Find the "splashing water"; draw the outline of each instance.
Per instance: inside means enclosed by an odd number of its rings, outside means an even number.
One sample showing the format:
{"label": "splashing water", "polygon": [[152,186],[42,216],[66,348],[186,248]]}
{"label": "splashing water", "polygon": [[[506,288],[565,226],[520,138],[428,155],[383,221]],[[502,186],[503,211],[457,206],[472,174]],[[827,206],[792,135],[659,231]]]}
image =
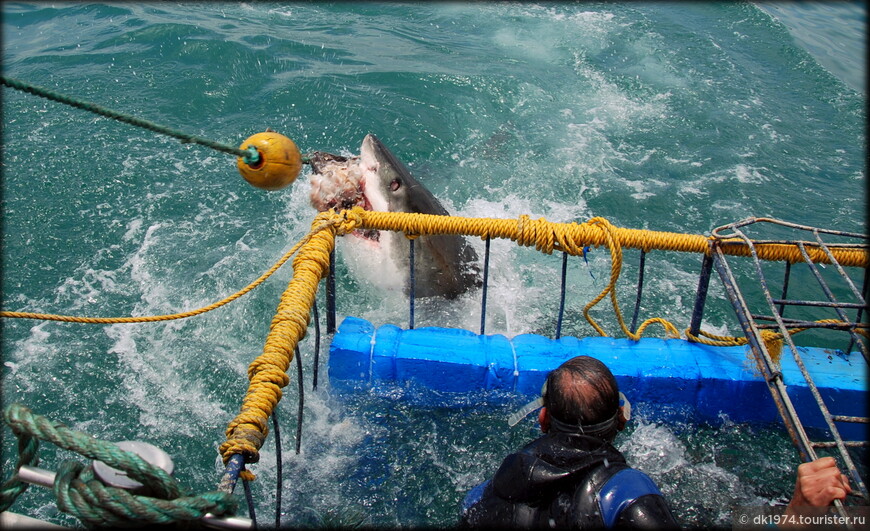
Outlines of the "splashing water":
{"label": "splashing water", "polygon": [[[858,232],[866,219],[865,97],[823,67],[778,22],[752,4],[384,4],[59,4],[3,4],[3,73],[215,140],[235,143],[268,127],[293,138],[301,149],[353,154],[366,133],[376,133],[453,214],[474,217],[516,218],[523,214],[565,223],[603,215],[619,226],[697,234],[747,216],[765,216]],[[313,216],[305,175],[286,191],[268,193],[248,187],[225,157],[4,88],[2,287],[3,309],[91,315],[148,315],[189,310],[212,302],[252,281],[308,230]],[[217,485],[216,451],[247,387],[246,367],[259,353],[290,270],[285,270],[230,306],[192,319],[159,324],[97,326],[5,320],[2,339],[4,402],[19,401],[55,420],[108,440],[142,439],[172,453],[178,480],[191,491],[209,491]],[[310,392],[313,337],[299,345],[306,371],[302,453],[294,455],[295,375],[281,403],[285,524],[302,527],[360,523],[381,526],[449,526],[456,522],[459,502],[467,490],[493,473],[503,457],[537,435],[532,418],[508,430],[505,419],[528,397],[469,395],[448,408],[411,407],[408,399],[428,391],[410,386],[385,386],[336,397],[323,374],[317,392]],[[728,525],[731,506],[779,502],[792,488],[796,454],[779,426],[658,424],[652,420],[663,404],[634,404],[641,413],[617,442],[632,464],[649,472],[665,493],[682,525]],[[486,332],[551,334],[555,328],[560,258],[493,240]],[[687,323],[697,281],[698,257],[650,255],[641,313]],[[352,314],[379,323],[407,324],[407,304],[399,292],[381,291],[353,268],[339,241],[337,272],[339,318]],[[605,286],[611,263],[605,249],[592,249],[587,260],[570,260],[564,335],[590,336],[581,308]],[[471,292],[450,303],[420,301],[417,323],[479,329],[481,301]],[[276,453],[270,437],[256,466],[255,500],[261,520],[273,511]],[[50,492],[32,487],[11,510],[74,526],[73,518],[57,513]],[[730,314],[723,294],[712,287],[705,321],[710,330],[728,333]],[[826,52],[863,58],[863,45],[839,38]],[[43,445],[40,465],[54,470],[68,454]],[[842,36],[855,16],[825,17],[828,32]],[[3,473],[14,465],[14,442],[3,441]],[[617,288],[621,301],[632,297],[630,282]],[[637,278],[628,255],[622,278]],[[604,329],[617,330],[614,318],[600,316]],[[482,257],[484,242],[470,240]]]}

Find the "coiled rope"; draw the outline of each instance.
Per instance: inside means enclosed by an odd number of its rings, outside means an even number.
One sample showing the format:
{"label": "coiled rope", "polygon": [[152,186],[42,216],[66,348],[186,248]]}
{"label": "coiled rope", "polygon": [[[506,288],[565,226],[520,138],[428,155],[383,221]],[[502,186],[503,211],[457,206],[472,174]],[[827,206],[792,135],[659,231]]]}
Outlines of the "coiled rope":
{"label": "coiled rope", "polygon": [[[113,527],[128,527],[189,522],[200,519],[209,513],[218,516],[234,514],[236,507],[236,499],[228,493],[214,491],[195,496],[184,495],[176,480],[163,470],[145,461],[137,454],[123,450],[113,443],[95,439],[85,433],[71,430],[63,425],[36,414],[20,404],[11,404],[4,411],[4,419],[18,439],[19,456],[16,469],[37,464],[39,440],[49,441],[61,448],[75,452],[87,458],[101,461],[113,468],[123,471],[131,478],[143,484],[155,496],[134,495],[123,489],[107,486],[96,477],[92,467],[73,460],[63,462],[58,469],[53,487],[59,509],[78,518],[88,526]],[[9,508],[18,496],[25,491],[28,486],[13,476],[0,487],[0,512]]]}

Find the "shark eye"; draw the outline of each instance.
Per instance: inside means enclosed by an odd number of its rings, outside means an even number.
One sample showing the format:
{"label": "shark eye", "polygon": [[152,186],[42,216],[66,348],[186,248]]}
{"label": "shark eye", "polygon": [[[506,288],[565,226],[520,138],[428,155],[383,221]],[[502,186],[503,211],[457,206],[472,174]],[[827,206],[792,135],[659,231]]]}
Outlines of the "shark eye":
{"label": "shark eye", "polygon": [[391,191],[396,191],[401,187],[401,183],[399,179],[395,179],[391,181],[390,186]]}

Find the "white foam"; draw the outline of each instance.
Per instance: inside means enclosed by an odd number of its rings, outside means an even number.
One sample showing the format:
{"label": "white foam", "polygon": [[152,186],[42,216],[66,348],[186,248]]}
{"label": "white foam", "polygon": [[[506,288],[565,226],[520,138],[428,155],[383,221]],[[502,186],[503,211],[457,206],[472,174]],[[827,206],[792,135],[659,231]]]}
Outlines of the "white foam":
{"label": "white foam", "polygon": [[[703,453],[689,452],[684,442],[669,428],[663,425],[640,420],[629,437],[621,436],[617,438],[616,445],[624,454],[629,465],[644,471],[653,479],[675,512],[691,516],[700,510],[715,514],[718,523],[723,525],[729,522],[734,505],[764,505],[769,502],[757,496],[749,485],[744,484],[736,474],[716,464],[717,447],[714,438]],[[728,429],[723,425],[722,430]]]}
{"label": "white foam", "polygon": [[642,470],[651,475],[660,476],[680,467],[686,466],[685,447],[672,431],[662,425],[651,423],[639,422],[629,439],[622,439],[618,447],[625,454],[626,458],[631,465]]}
{"label": "white foam", "polygon": [[758,168],[744,164],[738,164],[733,168],[734,175],[737,181],[743,184],[760,184],[771,180],[763,174],[764,168]]}
{"label": "white foam", "polygon": [[[391,294],[402,293],[408,273],[405,267],[401,267],[386,253],[391,247],[393,239],[407,239],[401,234],[381,230],[379,241],[375,242],[352,235],[347,235],[337,239],[337,255],[341,257],[342,263],[348,267],[355,278],[361,279],[379,291],[383,291],[386,298],[392,298]],[[400,241],[397,245],[408,243]]]}
{"label": "white foam", "polygon": [[214,426],[216,419],[222,419],[228,416],[221,403],[208,396],[201,381],[177,370],[180,365],[173,352],[172,337],[173,328],[179,328],[179,323],[167,326],[161,334],[153,324],[146,332],[129,325],[114,325],[106,328],[106,334],[115,341],[108,352],[117,356],[125,376],[121,381],[124,390],[119,397],[139,410],[139,423],[151,431],[164,434],[180,433],[191,436],[199,436],[203,427]]}
{"label": "white foam", "polygon": [[536,62],[557,63],[560,57],[558,42],[558,35],[517,30],[517,28],[500,28],[494,32],[492,41],[494,45],[499,47],[507,54]]}
{"label": "white foam", "polygon": [[123,236],[123,241],[128,241],[132,240],[141,229],[144,221],[141,217],[138,217],[133,219],[127,223],[127,232]]}
{"label": "white foam", "polygon": [[[524,333],[539,332],[542,326],[550,326],[556,319],[552,310],[558,303],[558,279],[561,259],[557,256],[541,259],[537,250],[522,248],[510,240],[492,239],[491,244],[488,282],[486,332],[504,334],[509,337]],[[518,219],[520,215],[529,214],[532,219],[542,218],[556,222],[569,222],[586,217],[585,204],[582,200],[569,204],[547,201],[537,204],[531,199],[510,194],[501,201],[490,201],[478,198],[471,200],[461,208],[455,208],[448,200],[443,203],[460,216],[485,218]],[[442,305],[437,309],[449,326],[457,326],[472,330],[480,329],[481,291],[473,290],[447,305]],[[585,273],[577,274],[580,267],[575,259],[569,269],[569,280],[574,290],[587,290],[589,277]],[[476,249],[482,270],[486,244],[481,238],[470,237],[466,240]]]}
{"label": "white foam", "polygon": [[49,322],[45,321],[30,328],[29,334],[24,340],[20,341],[10,354],[15,361],[8,360],[3,364],[9,367],[15,383],[23,388],[28,393],[37,391],[44,376],[49,374],[54,365],[58,361],[56,355],[57,351],[50,342],[51,333],[45,329],[49,327]]}

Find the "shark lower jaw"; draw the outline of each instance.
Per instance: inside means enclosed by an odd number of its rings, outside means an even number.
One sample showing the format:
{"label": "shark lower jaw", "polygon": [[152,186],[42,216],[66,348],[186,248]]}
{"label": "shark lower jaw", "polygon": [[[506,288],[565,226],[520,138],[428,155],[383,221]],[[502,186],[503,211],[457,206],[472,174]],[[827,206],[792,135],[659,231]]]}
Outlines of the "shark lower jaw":
{"label": "shark lower jaw", "polygon": [[368,229],[362,230],[358,229],[350,233],[354,236],[373,243],[380,243],[380,231],[373,229]]}

